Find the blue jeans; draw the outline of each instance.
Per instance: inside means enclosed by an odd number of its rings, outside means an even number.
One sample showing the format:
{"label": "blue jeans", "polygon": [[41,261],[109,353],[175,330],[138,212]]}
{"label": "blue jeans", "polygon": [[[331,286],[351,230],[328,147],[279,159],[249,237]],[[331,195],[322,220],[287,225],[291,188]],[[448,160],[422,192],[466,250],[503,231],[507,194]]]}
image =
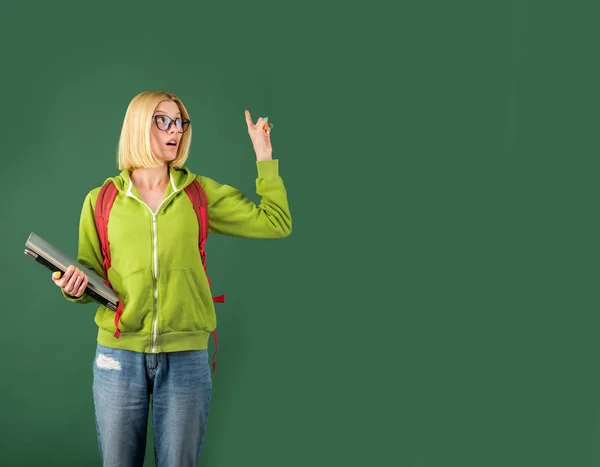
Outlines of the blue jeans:
{"label": "blue jeans", "polygon": [[148,414],[151,403],[154,431],[154,452],[157,467],[196,467],[200,456],[209,410],[212,382],[207,350],[149,354],[109,348],[98,345],[94,365],[93,392],[100,454],[104,467],[139,467],[143,466],[146,443]]}

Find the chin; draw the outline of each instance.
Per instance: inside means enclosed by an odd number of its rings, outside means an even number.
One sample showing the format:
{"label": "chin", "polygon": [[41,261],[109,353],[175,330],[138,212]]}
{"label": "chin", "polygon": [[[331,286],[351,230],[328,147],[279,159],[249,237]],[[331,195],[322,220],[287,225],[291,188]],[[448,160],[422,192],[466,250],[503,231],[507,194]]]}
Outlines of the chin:
{"label": "chin", "polygon": [[160,159],[167,163],[173,162],[177,157],[177,153],[173,154],[166,154]]}

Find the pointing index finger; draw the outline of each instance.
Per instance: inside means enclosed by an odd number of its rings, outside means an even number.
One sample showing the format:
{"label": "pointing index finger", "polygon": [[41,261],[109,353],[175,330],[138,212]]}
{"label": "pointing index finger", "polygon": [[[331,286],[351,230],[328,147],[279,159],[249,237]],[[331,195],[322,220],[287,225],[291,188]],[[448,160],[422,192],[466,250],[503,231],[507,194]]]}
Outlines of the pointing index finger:
{"label": "pointing index finger", "polygon": [[246,122],[249,130],[253,130],[255,127],[252,121],[250,113],[248,110],[245,110],[245,112]]}

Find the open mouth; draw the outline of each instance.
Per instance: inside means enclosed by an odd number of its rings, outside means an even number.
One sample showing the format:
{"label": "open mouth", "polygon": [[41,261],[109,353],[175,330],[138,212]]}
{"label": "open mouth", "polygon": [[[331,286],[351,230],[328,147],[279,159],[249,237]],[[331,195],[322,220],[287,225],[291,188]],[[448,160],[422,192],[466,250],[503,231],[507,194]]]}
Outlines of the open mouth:
{"label": "open mouth", "polygon": [[174,140],[167,142],[166,145],[172,147],[177,147],[177,142]]}

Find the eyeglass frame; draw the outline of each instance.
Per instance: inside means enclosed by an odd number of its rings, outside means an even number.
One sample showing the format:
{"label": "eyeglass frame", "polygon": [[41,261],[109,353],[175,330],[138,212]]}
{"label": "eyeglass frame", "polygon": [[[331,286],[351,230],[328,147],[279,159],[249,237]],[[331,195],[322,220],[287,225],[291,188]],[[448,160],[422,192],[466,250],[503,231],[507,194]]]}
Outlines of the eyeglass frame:
{"label": "eyeglass frame", "polygon": [[[168,131],[171,127],[178,119],[182,120],[182,128],[185,123],[187,123],[187,127],[184,131],[179,131],[178,127],[177,132],[182,134],[186,132],[189,127],[192,121],[183,117],[180,117],[174,120],[169,116],[168,115],[158,114],[160,115],[155,115],[151,118],[153,119],[155,123],[157,128],[161,131]],[[158,126],[157,117],[165,117],[169,119],[169,123],[166,129],[163,129]]]}

